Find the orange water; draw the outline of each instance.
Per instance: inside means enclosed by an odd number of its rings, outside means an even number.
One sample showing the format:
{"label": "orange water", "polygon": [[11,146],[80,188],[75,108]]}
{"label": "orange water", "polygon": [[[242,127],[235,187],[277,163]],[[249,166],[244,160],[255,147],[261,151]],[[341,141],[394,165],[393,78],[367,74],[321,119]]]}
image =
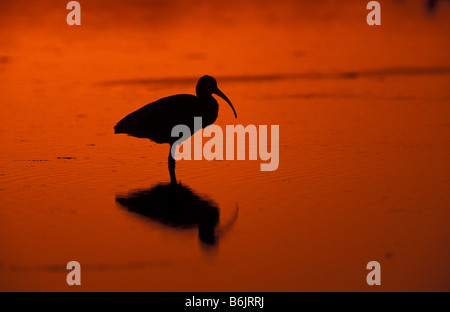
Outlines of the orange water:
{"label": "orange water", "polygon": [[[450,120],[449,3],[442,3],[434,14],[427,13],[422,2],[382,2],[382,26],[367,26],[365,4],[360,1],[286,1],[216,2],[200,1],[194,6],[181,1],[135,1],[120,5],[109,1],[82,1],[82,26],[67,26],[65,4],[58,1],[22,2],[0,2],[0,290],[289,291],[320,290],[450,290],[449,248]],[[167,158],[168,146],[154,144],[146,140],[113,134],[113,125],[128,113],[156,99],[176,93],[193,93],[196,81],[202,74],[212,75],[235,106],[239,118],[235,120],[229,107],[221,99],[218,124],[280,125],[280,166],[275,172],[260,172],[260,161],[178,161],[176,177],[198,195],[211,200],[220,208],[217,244],[210,246],[200,242],[197,228],[176,228],[129,212],[115,202],[117,197],[168,182]],[[366,264],[375,259],[382,265],[382,286],[376,288],[366,285]],[[78,260],[82,267],[82,287],[66,286],[66,262]]]}

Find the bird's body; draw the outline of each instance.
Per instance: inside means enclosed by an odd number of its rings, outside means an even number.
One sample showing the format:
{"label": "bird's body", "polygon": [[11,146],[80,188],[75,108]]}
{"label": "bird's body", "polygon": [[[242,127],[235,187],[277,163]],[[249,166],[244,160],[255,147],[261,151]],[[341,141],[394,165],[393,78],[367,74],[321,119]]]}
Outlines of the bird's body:
{"label": "bird's body", "polygon": [[181,94],[163,98],[149,104],[131,113],[118,122],[114,128],[116,133],[123,133],[140,138],[147,138],[157,143],[166,143],[173,144],[179,137],[172,137],[171,132],[174,126],[182,124],[188,126],[193,134],[194,132],[194,117],[202,117],[202,122],[204,127],[214,123],[218,115],[218,102],[211,96],[205,98],[187,94]]}
{"label": "bird's body", "polygon": [[[194,129],[194,117],[202,117],[202,126],[203,128],[214,123],[218,116],[218,104],[212,95],[214,93],[223,98],[231,107],[236,117],[237,116],[233,106],[226,96],[218,89],[216,80],[212,77],[208,76],[204,76],[198,80],[196,88],[197,96],[186,94],[175,95],[163,98],[149,104],[131,113],[118,122],[114,128],[116,133],[123,133],[140,138],[147,138],[157,143],[169,143],[172,151],[172,145],[180,138],[176,137],[172,137],[172,129],[178,125],[184,125],[188,126],[192,134],[199,129]],[[176,183],[175,174],[175,161],[172,156],[172,152],[169,152],[169,170],[172,183]]]}

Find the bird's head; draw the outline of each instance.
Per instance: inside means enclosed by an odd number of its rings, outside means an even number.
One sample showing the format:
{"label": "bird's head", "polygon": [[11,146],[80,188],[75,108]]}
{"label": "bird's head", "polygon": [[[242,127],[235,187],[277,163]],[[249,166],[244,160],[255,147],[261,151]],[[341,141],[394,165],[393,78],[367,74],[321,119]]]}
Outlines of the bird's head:
{"label": "bird's head", "polygon": [[233,111],[236,118],[237,118],[237,115],[235,110],[231,102],[230,101],[220,89],[218,88],[216,80],[213,77],[206,75],[202,77],[201,77],[198,82],[196,88],[197,97],[198,96],[209,96],[213,94],[215,94],[219,96],[223,99],[229,104]]}

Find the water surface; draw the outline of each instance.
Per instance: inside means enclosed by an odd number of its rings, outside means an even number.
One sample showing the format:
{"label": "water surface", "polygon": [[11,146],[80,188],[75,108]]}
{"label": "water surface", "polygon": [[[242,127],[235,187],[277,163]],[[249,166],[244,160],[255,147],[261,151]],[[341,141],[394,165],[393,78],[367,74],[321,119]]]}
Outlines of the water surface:
{"label": "water surface", "polygon": [[[199,291],[254,291],[373,290],[366,285],[366,264],[373,259],[382,264],[382,290],[450,290],[449,250],[450,152],[450,83],[448,3],[442,3],[436,12],[428,14],[422,1],[383,3],[382,27],[369,27],[365,22],[366,9],[357,1],[342,2],[332,1],[287,1],[215,2],[199,1],[195,6],[181,1],[131,1],[121,4],[108,1],[82,2],[82,24],[79,28],[65,25],[65,8],[56,1],[26,2],[17,1],[0,4],[0,147],[0,290],[74,290],[67,286],[65,264],[74,259],[82,264],[82,290]],[[168,146],[158,145],[142,139],[112,134],[115,123],[128,113],[163,96],[180,93],[194,93],[196,80],[205,73],[213,76],[234,105],[239,117],[236,121],[227,104],[221,100],[217,125],[237,124],[280,125],[280,166],[275,172],[260,172],[260,161],[178,161],[176,174],[183,186],[178,197],[201,204],[201,209],[186,213],[181,221],[159,209],[146,214],[130,211],[116,199],[137,196],[140,202],[161,204],[166,196]]]}

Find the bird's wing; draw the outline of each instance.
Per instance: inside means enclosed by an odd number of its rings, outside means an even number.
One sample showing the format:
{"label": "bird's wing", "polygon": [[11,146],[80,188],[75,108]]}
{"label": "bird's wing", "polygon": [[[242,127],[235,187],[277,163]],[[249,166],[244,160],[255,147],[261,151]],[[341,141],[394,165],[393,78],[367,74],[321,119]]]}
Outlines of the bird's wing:
{"label": "bird's wing", "polygon": [[160,143],[166,143],[171,134],[173,127],[180,124],[188,125],[193,124],[193,117],[197,115],[198,109],[197,97],[192,95],[182,94],[163,98],[148,104],[128,115],[116,124],[115,129],[116,133],[126,133],[133,136],[144,138],[149,138]]}

